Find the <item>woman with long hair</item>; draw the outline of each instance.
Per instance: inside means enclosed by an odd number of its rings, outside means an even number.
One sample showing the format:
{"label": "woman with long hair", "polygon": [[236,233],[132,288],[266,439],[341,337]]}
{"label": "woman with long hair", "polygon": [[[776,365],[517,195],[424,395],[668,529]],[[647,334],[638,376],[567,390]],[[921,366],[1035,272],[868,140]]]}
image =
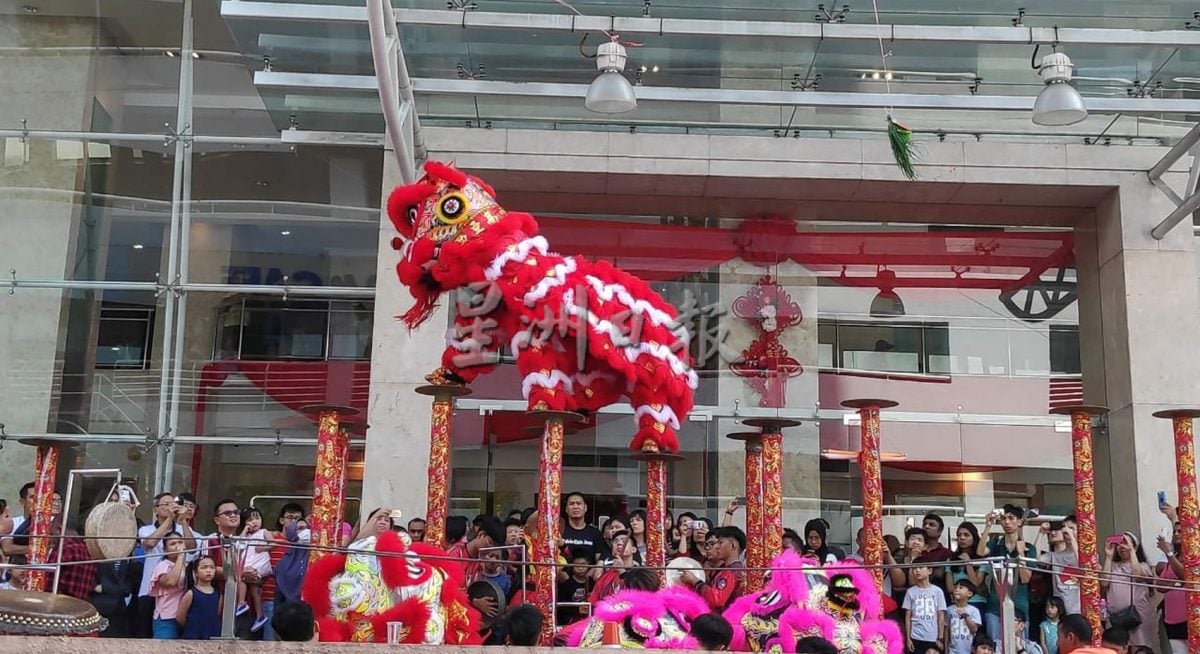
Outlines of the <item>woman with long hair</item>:
{"label": "woman with long hair", "polygon": [[955,549],[951,558],[950,574],[945,576],[946,591],[952,596],[955,584],[960,580],[965,579],[971,582],[977,590],[969,600],[969,604],[976,607],[981,615],[986,611],[987,601],[987,582],[989,577],[986,565],[974,565],[966,562],[974,560],[980,537],[978,529],[971,521],[964,521],[956,529]]}
{"label": "woman with long hair", "polygon": [[1181,588],[1185,573],[1181,558],[1181,528],[1172,508],[1164,507],[1173,525],[1172,537],[1169,541],[1160,535],[1157,541],[1157,546],[1166,559],[1157,566],[1158,588],[1163,593],[1162,618],[1172,654],[1187,654],[1187,617],[1186,592]]}
{"label": "woman with long hair", "polygon": [[631,538],[637,549],[640,561],[645,561],[646,553],[646,511],[642,509],[637,509],[630,513],[629,518],[629,525]]}
{"label": "woman with long hair", "polygon": [[1129,623],[1112,625],[1127,629],[1130,634],[1130,645],[1154,648],[1158,641],[1158,631],[1153,600],[1153,586],[1156,582],[1138,538],[1130,531],[1109,539],[1105,548],[1105,558],[1100,584],[1106,598],[1110,622],[1116,622],[1129,616],[1128,610],[1132,607],[1139,623],[1136,627]]}

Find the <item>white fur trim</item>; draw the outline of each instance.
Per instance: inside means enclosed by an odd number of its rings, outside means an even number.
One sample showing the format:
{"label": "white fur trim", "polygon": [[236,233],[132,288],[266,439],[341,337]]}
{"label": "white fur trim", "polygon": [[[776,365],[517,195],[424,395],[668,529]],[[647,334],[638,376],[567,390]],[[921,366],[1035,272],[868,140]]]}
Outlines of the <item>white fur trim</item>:
{"label": "white fur trim", "polygon": [[522,393],[524,398],[528,399],[533,386],[553,389],[557,388],[561,385],[566,392],[573,392],[573,380],[561,370],[552,370],[549,375],[538,372],[530,373],[524,377],[522,384]]}
{"label": "white fur trim", "polygon": [[503,268],[510,262],[522,262],[527,259],[532,249],[543,255],[547,254],[548,243],[543,236],[535,236],[524,240],[516,244],[514,249],[507,248],[494,258],[485,272],[485,277],[490,281],[496,281],[503,273]]}
{"label": "white fur trim", "polygon": [[670,406],[664,404],[661,411],[657,411],[649,405],[642,405],[637,407],[635,411],[635,420],[639,420],[643,415],[650,415],[656,422],[669,425],[676,430],[680,429],[680,424],[677,416]]}
{"label": "white fur trim", "polygon": [[598,278],[588,274],[585,278],[594,290],[598,298],[605,301],[611,301],[615,298],[622,304],[630,309],[633,313],[646,316],[654,325],[672,325],[676,320],[667,313],[655,307],[649,301],[634,298],[622,284],[607,284]]}
{"label": "white fur trim", "polygon": [[448,346],[459,352],[481,352],[488,346],[479,342],[474,336],[464,339],[457,338],[457,329],[453,327],[447,330],[445,339]]}
{"label": "white fur trim", "polygon": [[[668,364],[674,374],[686,377],[688,386],[693,389],[698,388],[698,377],[693,369],[676,356],[668,346],[656,343],[643,342],[633,345],[627,345],[622,348],[628,361],[633,362],[642,354],[647,354],[663,361]],[[587,320],[593,331],[613,343],[617,343],[625,338],[620,328],[588,311],[584,311]],[[580,308],[574,303],[574,289],[567,289],[563,294],[563,307],[570,314],[576,316],[580,315]]]}
{"label": "white fur trim", "polygon": [[567,276],[575,272],[577,268],[574,258],[566,258],[560,263],[555,265],[550,276],[545,277],[531,290],[524,295],[524,303],[528,306],[536,306],[537,302],[545,298],[551,288],[562,285],[566,282]]}

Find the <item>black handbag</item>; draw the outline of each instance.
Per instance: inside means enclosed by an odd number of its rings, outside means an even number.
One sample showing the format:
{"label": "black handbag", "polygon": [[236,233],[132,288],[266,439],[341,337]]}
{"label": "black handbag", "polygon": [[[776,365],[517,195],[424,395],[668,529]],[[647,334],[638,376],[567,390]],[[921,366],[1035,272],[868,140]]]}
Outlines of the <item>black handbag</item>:
{"label": "black handbag", "polygon": [[1115,612],[1109,613],[1109,622],[1111,626],[1129,632],[1136,630],[1142,624],[1143,620],[1134,602],[1133,593],[1132,577],[1129,581],[1130,601],[1130,605]]}

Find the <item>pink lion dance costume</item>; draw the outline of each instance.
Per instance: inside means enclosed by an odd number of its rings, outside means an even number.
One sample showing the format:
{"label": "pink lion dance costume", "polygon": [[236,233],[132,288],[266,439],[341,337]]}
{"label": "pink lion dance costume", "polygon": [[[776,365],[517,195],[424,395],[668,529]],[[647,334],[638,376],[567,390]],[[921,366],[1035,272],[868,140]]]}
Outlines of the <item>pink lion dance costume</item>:
{"label": "pink lion dance costume", "polygon": [[819,636],[834,643],[842,654],[902,654],[904,642],[898,626],[880,615],[880,597],[870,573],[859,568],[837,564],[820,567],[816,559],[804,558],[789,550],[774,559],[769,581],[765,590],[738,599],[724,614],[734,628],[731,649],[766,654],[795,653],[798,639],[810,636]]}
{"label": "pink lion dance costume", "polygon": [[697,378],[690,364],[687,330],[679,323],[675,309],[639,279],[607,263],[553,253],[531,214],[507,211],[496,202],[494,190],[484,182],[447,165],[427,161],[424,176],[414,184],[396,188],[388,200],[388,213],[400,236],[392,244],[400,253],[397,274],[417,302],[401,318],[411,330],[429,319],[442,292],[469,288],[475,295],[466,311],[461,308],[449,333],[441,367],[426,378],[433,383],[469,382],[496,366],[501,345],[509,346],[515,356],[529,410],[595,411],[627,395],[639,424],[630,448],[643,451],[678,451],[675,432],[692,407]]}
{"label": "pink lion dance costume", "polygon": [[701,645],[689,635],[691,620],[710,611],[706,601],[689,589],[681,587],[670,587],[657,591],[623,590],[599,603],[592,618],[569,626],[564,631],[568,648],[603,648],[603,630],[605,623],[617,623],[621,625],[621,647],[625,649],[666,649],[700,651]]}

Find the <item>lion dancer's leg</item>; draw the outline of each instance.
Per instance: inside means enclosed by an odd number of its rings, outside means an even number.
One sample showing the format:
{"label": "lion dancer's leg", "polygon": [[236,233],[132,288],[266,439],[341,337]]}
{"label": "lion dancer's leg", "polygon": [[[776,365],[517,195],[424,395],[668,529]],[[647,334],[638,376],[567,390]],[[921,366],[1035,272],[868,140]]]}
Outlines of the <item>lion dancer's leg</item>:
{"label": "lion dancer's leg", "polygon": [[632,450],[650,452],[658,451],[675,452],[679,449],[676,433],[680,428],[680,416],[668,397],[665,389],[644,384],[637,384],[630,395],[630,402],[634,409],[638,427],[630,446]]}
{"label": "lion dancer's leg", "polygon": [[517,367],[522,379],[522,395],[528,402],[529,411],[544,410],[561,411],[572,410],[572,398],[576,365],[575,353],[560,351],[552,342],[540,346],[532,345],[520,351],[517,357]]}

